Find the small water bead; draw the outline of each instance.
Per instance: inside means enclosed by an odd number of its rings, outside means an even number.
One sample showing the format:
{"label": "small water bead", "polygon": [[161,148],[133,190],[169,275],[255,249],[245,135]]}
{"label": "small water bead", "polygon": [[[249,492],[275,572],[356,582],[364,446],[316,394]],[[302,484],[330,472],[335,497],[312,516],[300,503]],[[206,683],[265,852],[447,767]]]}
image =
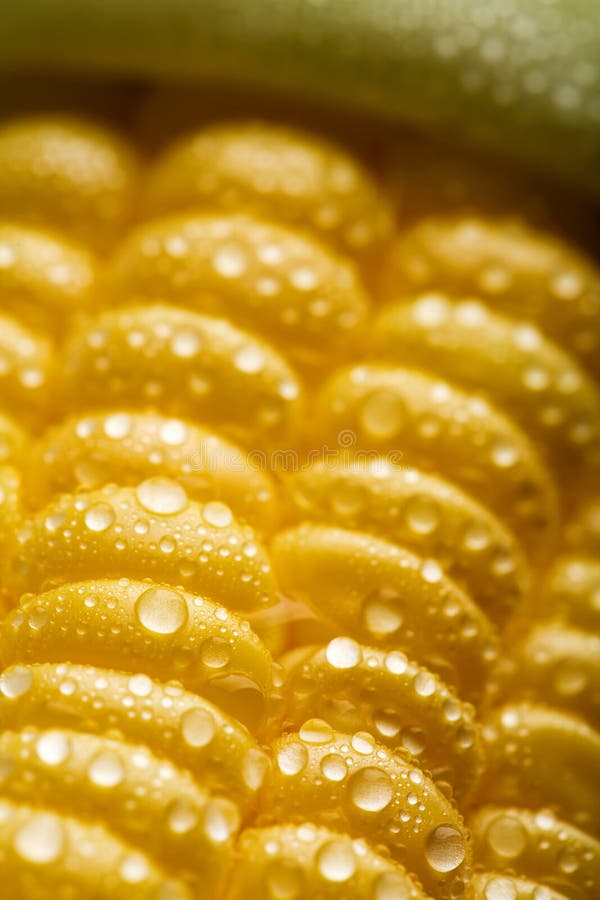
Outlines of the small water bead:
{"label": "small water bead", "polygon": [[166,536],[160,539],[159,548],[163,553],[168,554],[172,553],[176,548],[177,544],[175,540],[170,537]]}
{"label": "small water bead", "polygon": [[107,417],[104,422],[104,431],[107,436],[115,440],[120,440],[124,438],[130,433],[132,426],[132,421],[130,416],[125,413],[116,413]]}
{"label": "small water bead", "polygon": [[516,887],[509,878],[501,877],[494,877],[487,881],[484,889],[485,895],[485,900],[517,900],[518,895]]}
{"label": "small water bead", "polygon": [[487,830],[486,837],[488,844],[495,854],[506,859],[514,859],[521,855],[527,846],[527,831],[519,820],[513,816],[501,815],[494,819],[490,824]]}
{"label": "small water bead", "polygon": [[87,528],[91,531],[99,533],[105,531],[114,524],[116,517],[115,511],[111,505],[107,503],[97,503],[87,509],[84,514],[84,521]]}
{"label": "small water bead", "polygon": [[308,752],[305,746],[298,742],[293,742],[287,744],[280,749],[277,755],[277,763],[280,770],[284,775],[291,776],[299,775],[306,767],[308,762]]}
{"label": "small water bead", "polygon": [[317,855],[316,863],[319,872],[325,880],[336,883],[342,883],[347,881],[355,874],[357,867],[356,857],[353,848],[348,842],[332,840],[321,847]]}
{"label": "small water bead", "polygon": [[16,666],[0,675],[0,691],[7,699],[15,699],[27,693],[33,684],[33,675],[30,669],[22,666]]}
{"label": "small water bead", "polygon": [[295,900],[300,896],[303,885],[303,875],[301,870],[291,861],[278,859],[273,861],[269,867],[266,879],[266,883],[270,900]]}
{"label": "small water bead", "polygon": [[561,871],[568,875],[575,873],[579,867],[579,861],[576,854],[569,850],[565,850],[559,855],[558,864]]}
{"label": "small water bead", "polygon": [[150,873],[150,869],[147,860],[140,854],[135,853],[129,855],[123,859],[119,869],[120,874],[124,881],[131,884],[138,884],[147,879]]}
{"label": "small water bead", "polygon": [[457,829],[449,825],[440,825],[432,831],[427,840],[425,850],[426,859],[433,870],[440,873],[447,873],[455,870],[463,863],[466,853],[465,843],[463,837]]}
{"label": "small water bead", "polygon": [[516,464],[518,460],[518,451],[514,446],[506,441],[497,441],[492,448],[492,460],[499,468],[509,468]]}
{"label": "small water bead", "polygon": [[326,659],[331,666],[338,669],[351,669],[358,665],[361,660],[361,649],[357,642],[349,638],[342,637],[331,640],[326,649]]}
{"label": "small water bead", "polygon": [[57,766],[64,762],[68,757],[71,751],[70,744],[67,736],[62,731],[49,731],[42,735],[36,742],[36,753],[41,761],[50,766]]}
{"label": "small water bead", "polygon": [[315,745],[324,744],[331,742],[334,736],[333,730],[328,723],[320,719],[314,718],[305,722],[300,729],[299,734],[300,738],[307,743]]}
{"label": "small water bead", "polygon": [[123,764],[119,756],[113,750],[106,750],[100,752],[94,759],[91,764],[88,771],[88,776],[91,782],[101,788],[110,788],[115,787],[123,781],[125,774]]}
{"label": "small water bead", "polygon": [[214,669],[219,669],[228,665],[231,659],[231,648],[229,644],[225,639],[217,637],[211,637],[204,641],[201,647],[200,652],[202,663],[209,668]]}
{"label": "small water bead", "polygon": [[402,400],[390,391],[381,390],[370,395],[365,399],[359,414],[359,421],[362,429],[368,435],[382,440],[389,439],[398,434],[404,424],[406,412]]}
{"label": "small water bead", "polygon": [[188,506],[188,499],[185,489],[176,482],[166,478],[156,477],[145,480],[136,489],[136,495],[139,502],[148,512],[164,515],[172,515],[182,511]]}
{"label": "small water bead", "polygon": [[15,836],[14,843],[16,852],[26,861],[38,865],[48,864],[57,860],[63,851],[65,839],[62,823],[58,817],[49,813],[39,813],[32,816],[20,827]]}
{"label": "small water bead", "polygon": [[180,593],[171,589],[155,587],[157,588],[150,588],[139,596],[135,605],[136,616],[141,624],[148,630],[156,634],[170,635],[178,632],[184,627],[188,620],[189,613],[186,600]]}
{"label": "small water bead", "polygon": [[332,753],[323,757],[320,766],[323,776],[328,780],[334,782],[340,782],[344,780],[348,772],[346,763],[342,756],[336,753]]}
{"label": "small water bead", "polygon": [[229,526],[233,521],[233,515],[231,509],[226,505],[217,501],[206,503],[202,509],[202,516],[208,524],[214,527],[221,528]]}
{"label": "small water bead", "polygon": [[402,601],[395,590],[382,588],[370,593],[365,600],[363,614],[366,627],[375,637],[382,638],[394,634],[403,624],[404,617],[402,611],[397,607]]}
{"label": "small water bead", "polygon": [[379,812],[386,808],[391,802],[393,797],[393,785],[388,775],[383,771],[374,767],[367,767],[353,774],[349,784],[351,800],[360,809],[367,812]]}
{"label": "small water bead", "polygon": [[216,725],[213,716],[207,711],[199,709],[191,709],[184,714],[181,721],[181,733],[184,740],[190,747],[197,748],[208,746],[216,734]]}

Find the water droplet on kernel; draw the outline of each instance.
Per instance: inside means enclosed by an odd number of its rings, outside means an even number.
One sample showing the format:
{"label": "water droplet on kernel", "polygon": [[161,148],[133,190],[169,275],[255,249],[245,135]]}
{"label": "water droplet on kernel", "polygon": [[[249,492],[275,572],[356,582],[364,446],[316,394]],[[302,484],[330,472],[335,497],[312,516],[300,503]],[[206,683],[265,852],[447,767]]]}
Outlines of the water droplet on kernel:
{"label": "water droplet on kernel", "polygon": [[277,761],[279,769],[284,775],[293,776],[298,774],[304,770],[308,762],[308,752],[303,744],[297,742],[293,742],[285,745],[280,749],[277,755]]}
{"label": "water droplet on kernel", "polygon": [[404,618],[402,610],[397,607],[402,602],[396,591],[384,588],[375,590],[368,595],[365,600],[363,612],[364,621],[367,628],[374,636],[381,639],[395,633],[402,626]]}
{"label": "water droplet on kernel", "polygon": [[168,827],[176,834],[184,834],[188,833],[198,826],[199,818],[196,808],[191,803],[184,799],[175,802],[171,808],[168,815]]}
{"label": "water droplet on kernel", "polygon": [[30,817],[17,831],[14,842],[15,849],[20,856],[28,862],[40,865],[53,862],[61,855],[64,845],[64,833],[62,824],[57,816],[47,813],[38,813]]}
{"label": "water droplet on kernel", "polygon": [[10,699],[14,699],[23,695],[31,688],[33,681],[33,675],[30,669],[22,666],[17,666],[6,671],[0,675],[0,692],[6,697]]}
{"label": "water droplet on kernel", "polygon": [[133,853],[124,858],[120,866],[119,872],[124,881],[131,884],[138,884],[147,879],[150,873],[150,869],[147,860],[141,854]]}
{"label": "water droplet on kernel", "polygon": [[179,593],[171,589],[155,587],[149,589],[140,595],[135,604],[136,615],[141,625],[151,632],[158,634],[174,634],[184,627],[188,619],[188,608],[185,598]]}
{"label": "water droplet on kernel", "polygon": [[460,832],[451,825],[440,825],[432,831],[427,840],[425,848],[425,856],[432,869],[437,872],[444,873],[453,871],[461,865],[465,858],[466,853],[464,840]]}
{"label": "water droplet on kernel", "polygon": [[359,414],[359,419],[362,429],[370,436],[381,439],[389,439],[396,435],[401,429],[405,419],[405,410],[402,401],[393,392],[383,390],[371,394],[364,402]]}
{"label": "water droplet on kernel", "polygon": [[527,845],[527,833],[523,825],[514,816],[503,815],[495,818],[488,827],[486,835],[487,842],[496,855],[506,859],[513,859],[521,855]]}
{"label": "water droplet on kernel", "polygon": [[88,774],[89,779],[96,785],[103,788],[109,788],[114,787],[121,783],[125,774],[123,764],[119,756],[114,752],[110,750],[103,750],[94,759],[89,767]]}
{"label": "water droplet on kernel", "polygon": [[150,678],[143,674],[136,674],[129,679],[128,686],[130,691],[133,695],[141,698],[149,696],[152,691],[152,682]]}
{"label": "water droplet on kernel", "polygon": [[357,869],[356,857],[351,844],[343,841],[332,840],[322,846],[318,852],[316,861],[317,867],[322,877],[328,881],[336,883],[346,882],[353,876]]}
{"label": "water droplet on kernel", "polygon": [[322,759],[320,767],[322,773],[327,780],[334,782],[339,782],[343,781],[347,774],[347,766],[342,756],[336,753],[332,753],[327,755]]}
{"label": "water droplet on kernel", "polygon": [[217,637],[210,637],[203,642],[200,649],[200,653],[201,659],[204,665],[212,669],[219,669],[225,667],[231,661],[231,648],[229,644],[225,639]]}
{"label": "water droplet on kernel", "polygon": [[123,439],[130,433],[132,425],[131,417],[125,413],[116,413],[107,417],[104,422],[104,431],[106,435],[112,439],[117,440]]}
{"label": "water droplet on kernel", "polygon": [[333,738],[333,730],[328,723],[318,718],[314,718],[305,722],[300,729],[299,734],[301,739],[307,743],[316,745],[330,742]]}
{"label": "water droplet on kernel", "polygon": [[405,519],[410,529],[417,534],[424,535],[430,534],[436,530],[440,523],[440,514],[438,504],[431,499],[425,496],[415,496],[409,500],[405,512]]}
{"label": "water droplet on kernel", "polygon": [[239,827],[240,817],[237,807],[229,800],[222,798],[217,798],[209,801],[205,809],[204,820],[204,827],[207,835],[213,843],[224,843],[229,840]]}
{"label": "water droplet on kernel", "polygon": [[187,428],[184,423],[176,419],[171,419],[162,424],[159,431],[159,435],[162,442],[170,446],[178,446],[184,443],[187,438]]}
{"label": "water droplet on kernel", "polygon": [[353,639],[342,637],[331,640],[326,649],[326,658],[329,664],[335,668],[340,669],[348,669],[353,668],[358,665],[361,659],[361,648]]}
{"label": "water droplet on kernel", "polygon": [[116,516],[113,507],[107,503],[102,502],[93,505],[86,510],[84,514],[84,521],[87,528],[94,532],[103,532],[109,528],[114,524]]}
{"label": "water droplet on kernel", "polygon": [[374,767],[368,767],[358,771],[352,775],[349,785],[352,802],[361,810],[371,812],[379,812],[386,808],[391,802],[393,797],[393,785],[387,773]]}
{"label": "water droplet on kernel", "polygon": [[202,509],[202,515],[206,522],[214,527],[223,528],[232,524],[233,516],[231,509],[226,505],[217,501],[206,503]]}
{"label": "water droplet on kernel", "polygon": [[170,479],[159,477],[155,477],[142,482],[136,489],[136,495],[139,502],[148,512],[164,515],[176,514],[185,509],[188,504],[188,497],[183,487]]}
{"label": "water droplet on kernel", "polygon": [[213,739],[216,733],[216,726],[213,716],[207,711],[199,709],[191,709],[184,714],[181,721],[181,732],[184,740],[190,747],[199,748],[207,746]]}
{"label": "water droplet on kernel", "polygon": [[46,764],[52,766],[60,765],[67,759],[70,753],[70,745],[67,737],[62,731],[49,731],[39,737],[36,743],[36,752],[40,760]]}

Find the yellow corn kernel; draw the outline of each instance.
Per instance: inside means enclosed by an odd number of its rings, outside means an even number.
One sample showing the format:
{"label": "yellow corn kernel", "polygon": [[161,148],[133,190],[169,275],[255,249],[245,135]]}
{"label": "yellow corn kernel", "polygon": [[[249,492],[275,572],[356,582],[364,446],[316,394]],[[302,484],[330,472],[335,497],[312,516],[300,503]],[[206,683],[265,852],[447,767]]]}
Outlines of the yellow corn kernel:
{"label": "yellow corn kernel", "polygon": [[261,532],[272,532],[278,517],[278,499],[273,481],[267,472],[252,464],[252,456],[210,430],[184,420],[169,418],[153,412],[141,413],[130,410],[112,410],[108,412],[72,417],[47,432],[34,444],[29,456],[24,488],[27,502],[35,508],[45,504],[57,493],[97,489],[108,483],[115,483],[121,486],[135,486],[160,472],[160,477],[177,481],[192,500],[200,502],[217,501],[229,506],[238,521],[247,522]]}
{"label": "yellow corn kernel", "polygon": [[[392,650],[401,650],[457,686],[459,693],[470,700],[477,700],[496,649],[495,632],[486,616],[463,591],[447,578],[434,560],[424,560],[392,544],[364,533],[314,525],[307,525],[279,533],[272,544],[273,566],[282,590],[292,597],[308,603],[327,621],[335,623],[339,631],[351,637],[341,639],[338,667],[349,671],[360,662],[360,649],[356,641]],[[436,689],[431,678],[424,690]]]}
{"label": "yellow corn kernel", "polygon": [[281,662],[287,670],[284,730],[296,730],[309,718],[316,717],[327,722],[338,732],[368,731],[391,750],[411,755],[417,764],[429,772],[433,780],[446,793],[454,792],[460,803],[473,791],[482,765],[482,748],[472,706],[463,702],[441,680],[426,669],[411,662],[399,651],[387,651],[361,646],[358,663],[349,669],[339,668],[340,638],[335,638],[326,647],[293,652]]}
{"label": "yellow corn kernel", "polygon": [[52,345],[48,339],[22,325],[14,317],[0,313],[0,404],[3,411],[16,419],[18,424],[28,429],[37,430],[57,415],[56,400],[56,364]]}
{"label": "yellow corn kernel", "polygon": [[193,900],[191,891],[182,882],[173,880],[146,854],[124,842],[106,827],[60,814],[53,809],[16,803],[3,797],[0,801],[0,853],[2,857],[3,889],[12,900],[55,900],[60,897],[75,896],[80,900]]}
{"label": "yellow corn kernel", "polygon": [[600,891],[600,842],[567,822],[559,820],[550,809],[530,810],[512,807],[508,808],[485,806],[473,813],[469,823],[473,837],[475,861],[486,868],[508,872],[516,870],[527,878],[556,889],[575,900],[583,896],[595,897]]}
{"label": "yellow corn kernel", "polygon": [[482,732],[486,756],[486,766],[480,783],[478,795],[487,803],[525,806],[531,808],[547,806],[570,822],[585,830],[596,831],[600,825],[600,734],[578,717],[545,706],[528,703],[514,703],[498,708],[484,720]]}
{"label": "yellow corn kernel", "polygon": [[289,474],[284,486],[294,517],[335,524],[351,529],[360,529],[392,541],[440,564],[446,574],[469,593],[494,621],[503,623],[508,615],[524,598],[529,588],[530,576],[527,564],[516,540],[497,518],[459,489],[437,477],[391,463],[383,457],[348,459],[341,450],[338,456],[328,456]]}
{"label": "yellow corn kernel", "polygon": [[[12,541],[15,530],[21,522],[22,514],[22,479],[21,474],[14,466],[0,465],[0,568],[2,567],[8,548]],[[0,622],[8,608],[12,605],[10,591],[2,579],[0,579]]]}
{"label": "yellow corn kernel", "polygon": [[46,233],[9,223],[0,225],[0,298],[3,311],[9,312],[25,325],[44,333],[59,336],[63,333],[70,319],[87,311],[91,303],[95,272],[91,257],[86,251]]}
{"label": "yellow corn kernel", "polygon": [[367,839],[373,844],[386,846],[394,857],[419,879],[427,891],[440,898],[460,897],[470,873],[471,851],[468,834],[458,813],[447,799],[411,760],[390,752],[376,743],[368,733],[335,734],[329,725],[319,720],[310,720],[296,733],[288,734],[275,741],[273,748],[275,762],[273,778],[262,796],[262,817],[271,821],[311,821]]}
{"label": "yellow corn kernel", "polygon": [[270,223],[242,216],[207,214],[203,216],[180,216],[157,221],[137,229],[123,242],[110,268],[108,278],[111,299],[128,302],[138,297],[157,302],[171,302],[213,315],[226,316],[233,322],[264,335],[300,367],[310,373],[341,362],[362,346],[369,302],[353,267],[309,237]]}
{"label": "yellow corn kernel", "polygon": [[[416,365],[473,390],[481,390],[497,405],[504,408],[532,438],[562,482],[569,485],[569,500],[572,504],[579,483],[585,492],[600,484],[600,392],[593,380],[566,354],[529,324],[517,323],[493,313],[477,301],[450,302],[443,294],[426,294],[413,301],[394,304],[384,310],[374,323],[372,352],[376,358],[409,366]],[[574,470],[581,472],[581,482],[568,480]]]}
{"label": "yellow corn kernel", "polygon": [[593,726],[600,722],[600,636],[577,629],[565,626],[559,621],[554,620],[546,623],[532,624],[528,633],[510,648],[509,659],[505,661],[506,671],[500,685],[501,695],[506,698],[544,702],[556,708],[574,713],[585,719]]}
{"label": "yellow corn kernel", "polygon": [[474,216],[425,217],[398,237],[389,255],[383,277],[382,293],[390,299],[443,287],[444,292],[459,298],[479,296],[493,309],[523,321],[528,320],[572,354],[595,375],[600,375],[599,353],[600,317],[600,272],[574,248],[556,237],[534,231],[524,223],[505,222]]}
{"label": "yellow corn kernel", "polygon": [[8,543],[3,569],[6,588],[17,599],[22,593],[43,590],[67,581],[111,577],[153,578],[203,594],[234,609],[250,609],[273,602],[276,588],[267,554],[252,529],[236,522],[229,507],[218,501],[201,504],[189,499],[185,490],[178,482],[158,476],[143,481],[135,488],[119,488],[109,485],[96,491],[60,496],[22,524]]}
{"label": "yellow corn kernel", "polygon": [[58,727],[74,729],[100,735],[117,732],[127,741],[148,747],[154,754],[165,756],[178,768],[188,770],[201,787],[233,797],[244,815],[255,803],[256,793],[270,770],[270,761],[241,724],[201,697],[186,691],[177,682],[161,683],[141,673],[131,674],[103,668],[62,663],[42,663],[9,667],[0,676],[0,731],[20,730],[28,726],[49,729]]}
{"label": "yellow corn kernel", "polygon": [[63,232],[102,251],[111,247],[131,218],[136,200],[137,163],[131,149],[121,138],[104,128],[79,119],[66,117],[31,117],[8,122],[0,130],[0,216],[31,225]]}
{"label": "yellow corn kernel", "polygon": [[502,413],[482,398],[471,395],[431,375],[393,366],[369,364],[339,370],[325,384],[318,398],[313,434],[329,446],[341,446],[358,454],[376,451],[393,462],[428,470],[455,483],[494,512],[518,537],[529,554],[537,560],[546,559],[554,543],[558,523],[555,492],[548,472],[537,452],[525,435]]}
{"label": "yellow corn kernel", "polygon": [[468,894],[469,900],[503,900],[508,897],[512,900],[567,900],[567,895],[563,894],[552,888],[516,876],[511,874],[501,875],[494,873],[476,873],[469,887]]}
{"label": "yellow corn kernel", "polygon": [[90,665],[150,676],[165,681],[175,677],[190,691],[199,693],[240,721],[254,734],[263,728],[270,706],[274,682],[272,659],[263,644],[235,614],[207,599],[149,581],[101,580],[69,584],[42,594],[24,596],[19,607],[9,614],[0,633],[0,660],[4,666],[16,663],[52,662],[61,663],[68,659],[74,664]]}
{"label": "yellow corn kernel", "polygon": [[146,747],[107,737],[63,729],[44,730],[31,726],[20,732],[7,731],[0,735],[0,751],[8,769],[2,783],[3,796],[19,802],[49,805],[59,813],[100,820],[124,840],[148,853],[161,864],[198,888],[202,884],[207,891],[217,894],[232,859],[233,840],[240,821],[239,811],[233,802],[221,796],[209,794],[197,785],[190,774],[151,753]]}
{"label": "yellow corn kernel", "polygon": [[325,828],[306,823],[300,825],[284,824],[269,827],[248,829],[241,834],[237,847],[238,856],[224,900],[258,900],[265,897],[292,897],[296,900],[339,900],[341,895],[346,900],[428,900],[418,884],[401,865],[377,853],[364,840],[356,840]]}
{"label": "yellow corn kernel", "polygon": [[263,442],[289,440],[299,429],[302,406],[302,389],[296,374],[277,352],[258,337],[234,327],[225,320],[208,317],[182,309],[159,305],[139,305],[99,314],[86,328],[75,333],[65,348],[64,376],[66,396],[72,410],[126,405],[160,410],[162,414],[179,416],[222,429],[229,436],[255,448],[265,446]]}
{"label": "yellow corn kernel", "polygon": [[170,147],[150,172],[146,193],[146,213],[153,215],[179,209],[214,207],[237,212],[252,212],[314,233],[340,251],[353,257],[366,273],[371,275],[392,235],[393,215],[384,195],[369,173],[347,152],[323,139],[304,132],[263,122],[220,123],[184,138]]}

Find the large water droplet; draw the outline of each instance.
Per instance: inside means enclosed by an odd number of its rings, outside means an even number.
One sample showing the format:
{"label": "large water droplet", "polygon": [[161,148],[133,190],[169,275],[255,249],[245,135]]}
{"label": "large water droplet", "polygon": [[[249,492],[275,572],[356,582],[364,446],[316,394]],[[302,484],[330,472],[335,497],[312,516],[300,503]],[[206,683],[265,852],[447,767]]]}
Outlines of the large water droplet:
{"label": "large water droplet", "polygon": [[286,743],[277,753],[277,763],[280,770],[284,775],[291,776],[297,775],[305,769],[308,762],[308,752],[305,746],[298,742]]}
{"label": "large water droplet", "polygon": [[91,782],[100,787],[105,788],[115,787],[122,782],[125,774],[123,764],[119,756],[113,750],[103,750],[94,759],[91,764],[88,771],[88,776]]}
{"label": "large water droplet", "polygon": [[198,748],[207,746],[213,739],[216,733],[216,727],[214,719],[210,712],[199,709],[191,709],[184,714],[181,721],[181,733],[186,743],[191,747]]}
{"label": "large water droplet", "polygon": [[31,816],[26,823],[22,825],[16,833],[14,843],[15,849],[20,856],[27,861],[36,864],[47,864],[56,860],[62,854],[64,843],[64,832],[62,824],[57,816],[47,813],[40,813]]}
{"label": "large water droplet", "polygon": [[48,765],[53,766],[59,765],[67,759],[70,753],[70,745],[67,737],[62,731],[49,731],[39,737],[36,743],[36,752],[41,761]]}
{"label": "large water droplet", "polygon": [[426,859],[433,870],[440,873],[445,873],[453,871],[459,867],[464,860],[466,851],[464,839],[459,831],[451,825],[441,825],[434,829],[428,837],[425,848]]}
{"label": "large water droplet", "polygon": [[335,668],[340,669],[349,669],[355,667],[361,661],[361,648],[353,639],[342,637],[331,640],[326,649],[326,658],[329,664]]}
{"label": "large water droplet", "polygon": [[86,510],[84,516],[84,521],[87,528],[94,532],[102,532],[108,529],[115,521],[116,516],[113,507],[107,503],[101,502],[93,505]]}
{"label": "large water droplet", "polygon": [[321,847],[317,855],[317,867],[322,877],[331,882],[340,883],[348,881],[356,871],[357,865],[355,853],[350,843],[339,840],[332,840]]}
{"label": "large water droplet", "polygon": [[405,410],[401,399],[390,391],[382,390],[369,395],[364,402],[359,415],[360,426],[367,435],[380,439],[389,439],[398,434],[403,425],[405,417]]}
{"label": "large water droplet", "polygon": [[33,681],[33,676],[30,669],[22,666],[16,666],[2,673],[0,677],[0,692],[6,697],[10,699],[14,699],[23,695],[31,688]]}
{"label": "large water droplet", "polygon": [[183,628],[188,621],[188,607],[185,599],[179,592],[166,588],[155,587],[149,589],[140,595],[135,605],[135,612],[140,623],[148,630],[156,634],[174,634]]}
{"label": "large water droplet", "polygon": [[299,734],[302,740],[307,743],[316,745],[330,742],[333,738],[333,730],[328,723],[320,719],[315,718],[305,722],[300,729]]}
{"label": "large water droplet", "polygon": [[389,805],[393,797],[393,785],[387,773],[374,767],[368,767],[358,771],[352,776],[349,786],[352,801],[359,809],[370,812],[380,812]]}
{"label": "large water droplet", "polygon": [[527,846],[527,833],[523,825],[516,817],[508,815],[502,815],[497,817],[489,824],[486,834],[487,842],[496,855],[506,859],[513,859],[521,855]]}
{"label": "large water droplet", "polygon": [[363,612],[364,621],[367,628],[376,638],[383,638],[393,634],[401,627],[404,617],[400,606],[402,601],[395,590],[388,588],[381,588],[373,591],[365,598]]}
{"label": "large water droplet", "polygon": [[233,520],[232,510],[226,505],[220,502],[215,501],[206,504],[202,510],[202,515],[206,522],[214,527],[221,528],[229,526]]}
{"label": "large water droplet", "polygon": [[154,477],[143,482],[136,488],[136,495],[139,502],[148,512],[164,515],[176,514],[185,509],[188,504],[188,497],[183,487],[170,479],[159,477]]}
{"label": "large water droplet", "polygon": [[334,782],[339,782],[343,781],[347,774],[347,766],[345,761],[342,756],[336,753],[332,753],[325,756],[321,762],[321,772],[327,780]]}

